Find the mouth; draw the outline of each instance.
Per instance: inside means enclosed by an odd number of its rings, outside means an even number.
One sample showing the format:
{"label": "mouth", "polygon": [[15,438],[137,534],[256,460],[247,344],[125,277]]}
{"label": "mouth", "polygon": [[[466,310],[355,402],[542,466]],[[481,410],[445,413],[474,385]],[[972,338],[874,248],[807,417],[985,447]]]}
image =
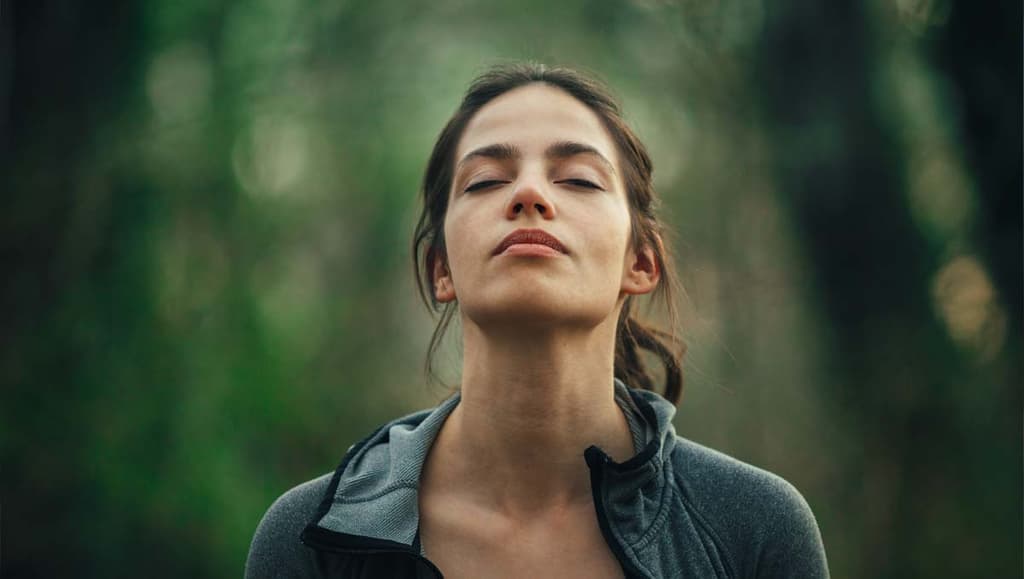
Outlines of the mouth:
{"label": "mouth", "polygon": [[551,234],[541,229],[517,229],[505,237],[494,250],[492,254],[496,256],[503,253],[511,247],[518,245],[531,246],[540,246],[549,248],[563,254],[568,254],[567,250],[557,238]]}

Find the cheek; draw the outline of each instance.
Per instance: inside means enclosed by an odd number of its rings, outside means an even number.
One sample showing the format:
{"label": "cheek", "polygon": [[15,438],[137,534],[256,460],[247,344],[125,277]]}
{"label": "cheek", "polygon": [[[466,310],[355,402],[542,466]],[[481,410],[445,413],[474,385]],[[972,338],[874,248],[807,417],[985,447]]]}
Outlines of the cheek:
{"label": "cheek", "polygon": [[450,211],[445,221],[444,230],[449,270],[454,280],[459,278],[460,272],[463,276],[467,274],[467,255],[470,251],[479,241],[473,238],[472,228],[467,226],[467,220],[456,211]]}
{"label": "cheek", "polygon": [[599,250],[604,261],[608,263],[610,267],[619,267],[631,243],[631,222],[627,207],[616,206],[596,216],[591,221],[587,228],[589,239],[595,249]]}
{"label": "cheek", "polygon": [[623,274],[628,263],[628,248],[630,244],[630,224],[628,218],[624,219],[616,212],[606,213],[585,228],[587,232],[583,245],[586,249],[584,255],[588,256],[584,272],[585,283],[589,291],[607,295],[617,295],[621,286]]}
{"label": "cheek", "polygon": [[459,237],[459,233],[458,228],[452,226],[450,220],[446,217],[445,223],[443,229],[445,242],[447,263],[449,271],[456,269],[456,264],[458,260],[458,250],[463,245]]}

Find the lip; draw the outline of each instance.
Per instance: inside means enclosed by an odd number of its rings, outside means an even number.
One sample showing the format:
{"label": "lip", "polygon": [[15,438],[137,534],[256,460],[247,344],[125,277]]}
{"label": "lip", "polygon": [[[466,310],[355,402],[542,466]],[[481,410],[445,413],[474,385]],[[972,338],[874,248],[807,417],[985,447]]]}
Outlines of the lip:
{"label": "lip", "polygon": [[494,250],[492,255],[498,255],[503,253],[511,247],[516,245],[533,246],[545,246],[554,250],[562,254],[568,254],[568,252],[562,243],[553,235],[541,229],[517,229],[505,237]]}

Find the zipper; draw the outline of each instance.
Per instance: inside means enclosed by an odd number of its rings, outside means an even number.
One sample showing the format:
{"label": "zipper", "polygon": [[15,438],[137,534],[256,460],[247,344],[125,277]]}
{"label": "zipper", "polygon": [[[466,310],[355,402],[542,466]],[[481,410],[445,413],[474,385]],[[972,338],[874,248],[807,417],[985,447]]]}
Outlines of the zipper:
{"label": "zipper", "polygon": [[[311,525],[305,529],[302,535],[302,541],[307,545],[321,551],[350,555],[379,555],[388,554],[406,556],[424,565],[433,575],[437,579],[443,579],[443,575],[435,564],[415,550],[400,544],[381,540],[379,544],[364,547],[344,546],[337,543],[337,533]],[[373,539],[367,541],[377,543]]]}
{"label": "zipper", "polygon": [[[351,555],[371,555],[390,554],[408,557],[421,564],[437,579],[443,579],[443,574],[436,565],[413,548],[391,541],[343,535],[311,524],[303,532],[301,538],[306,545],[322,551]],[[584,457],[590,471],[590,479],[593,500],[601,533],[626,575],[626,579],[642,579],[646,577],[628,557],[620,543],[611,530],[603,499],[604,476],[605,470],[611,461],[610,457],[596,446],[590,446],[584,453]],[[364,547],[343,545],[338,543],[339,539],[369,543]]]}
{"label": "zipper", "polygon": [[627,556],[622,546],[611,530],[603,499],[604,470],[611,461],[610,457],[596,446],[589,446],[583,454],[590,471],[590,477],[593,499],[601,532],[626,575],[626,579],[641,579],[646,577]]}

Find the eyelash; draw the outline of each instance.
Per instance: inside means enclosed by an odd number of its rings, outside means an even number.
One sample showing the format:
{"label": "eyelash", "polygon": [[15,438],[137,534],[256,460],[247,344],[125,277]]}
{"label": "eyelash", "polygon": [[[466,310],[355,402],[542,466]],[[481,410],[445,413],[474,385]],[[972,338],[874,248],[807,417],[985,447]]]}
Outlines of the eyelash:
{"label": "eyelash", "polygon": [[[506,184],[508,181],[489,180],[485,180],[473,184],[465,188],[465,193],[473,192],[489,188],[495,185]],[[564,179],[555,183],[563,183],[584,188],[598,190],[603,190],[600,186],[590,181],[583,179]]]}
{"label": "eyelash", "polygon": [[503,181],[493,180],[485,180],[472,184],[465,188],[465,192],[472,192],[484,189],[499,184],[503,184],[508,182]]}
{"label": "eyelash", "polygon": [[599,190],[603,190],[600,186],[590,181],[583,179],[568,179],[557,182],[560,183],[565,183],[576,186],[590,189]]}

